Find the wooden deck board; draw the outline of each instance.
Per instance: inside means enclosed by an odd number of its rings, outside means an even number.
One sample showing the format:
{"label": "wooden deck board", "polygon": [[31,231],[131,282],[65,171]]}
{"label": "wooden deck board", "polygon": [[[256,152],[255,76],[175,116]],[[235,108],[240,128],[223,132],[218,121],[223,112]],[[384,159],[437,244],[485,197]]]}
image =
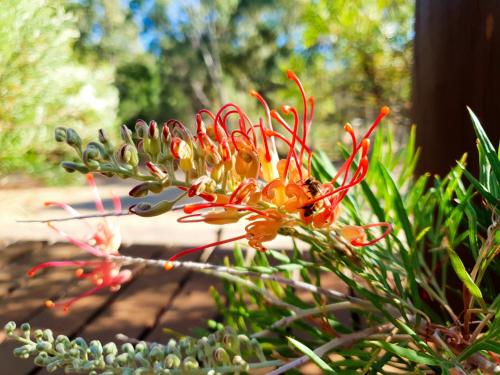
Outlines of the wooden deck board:
{"label": "wooden deck board", "polygon": [[[164,316],[169,316],[168,323],[172,322],[173,315],[167,311],[172,307],[177,308],[184,304],[184,295],[190,295],[194,289],[185,289],[194,275],[185,270],[173,270],[168,272],[160,269],[133,266],[134,277],[130,283],[126,284],[116,293],[104,291],[83,299],[71,307],[70,312],[66,314],[59,309],[48,309],[43,306],[46,299],[65,299],[79,294],[89,289],[90,284],[76,280],[72,272],[67,268],[53,268],[44,270],[34,278],[27,277],[26,272],[35,265],[45,261],[81,259],[82,253],[70,245],[64,244],[47,245],[39,243],[15,244],[3,250],[0,263],[0,302],[0,324],[4,325],[8,320],[14,320],[19,323],[27,321],[34,328],[48,328],[53,330],[55,334],[63,334],[73,337],[81,336],[88,340],[116,341],[115,333],[121,333],[136,339],[148,339],[155,332],[163,332],[155,326],[165,321]],[[13,374],[46,374],[44,370],[33,365],[31,360],[20,360],[12,357],[12,349],[17,346],[14,342],[4,341],[5,337],[0,334],[0,361],[3,365],[0,373]],[[125,254],[151,258],[167,258],[173,254],[173,250],[160,246],[132,246],[121,251]],[[193,326],[202,325],[208,319],[204,314],[211,299],[206,292],[204,298],[199,297],[197,291],[195,305],[200,301],[197,315],[190,315],[189,320]],[[201,294],[201,279],[194,284]],[[193,254],[187,259],[198,260],[199,254]],[[203,287],[207,290],[210,281],[203,280]],[[185,316],[179,315],[177,320],[184,321]],[[181,295],[180,305],[175,301]],[[199,321],[193,321],[195,316],[199,317]]]}
{"label": "wooden deck board", "polygon": [[[195,328],[205,328],[208,319],[216,317],[216,308],[209,292],[210,286],[220,287],[221,283],[217,278],[183,269],[167,271],[160,268],[130,267],[135,274],[132,280],[115,293],[104,291],[83,299],[74,305],[67,315],[59,309],[46,309],[43,304],[46,299],[65,299],[79,294],[92,287],[89,283],[76,280],[71,270],[65,267],[46,269],[34,278],[26,277],[27,270],[38,263],[54,260],[81,259],[82,252],[68,244],[24,243],[12,245],[0,252],[0,322],[2,326],[11,319],[19,323],[27,321],[35,328],[48,328],[53,330],[55,335],[62,334],[72,337],[83,337],[87,340],[98,339],[104,342],[117,341],[115,335],[120,332],[133,339],[160,342],[167,342],[169,338],[192,334]],[[31,360],[20,360],[13,357],[12,350],[17,344],[9,341],[3,342],[5,338],[0,332],[0,374],[46,374],[45,370],[34,366]],[[136,245],[121,249],[123,254],[151,258],[169,258],[175,251],[162,246],[143,246]],[[338,280],[327,277],[324,281],[324,286],[334,286],[341,291],[347,292]],[[221,264],[226,252],[214,251],[209,262]],[[190,254],[186,259],[197,260],[202,253]]]}

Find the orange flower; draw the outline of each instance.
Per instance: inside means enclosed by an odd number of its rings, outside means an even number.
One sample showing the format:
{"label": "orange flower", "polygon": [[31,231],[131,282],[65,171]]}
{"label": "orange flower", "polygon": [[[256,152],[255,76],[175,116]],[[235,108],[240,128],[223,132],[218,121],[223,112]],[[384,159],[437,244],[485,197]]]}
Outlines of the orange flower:
{"label": "orange flower", "polygon": [[[192,249],[176,254],[174,258],[218,244],[246,238],[250,246],[260,250],[265,250],[263,243],[273,240],[284,226],[298,226],[320,228],[328,228],[335,222],[340,210],[340,205],[348,190],[361,182],[368,170],[369,137],[380,122],[389,112],[389,107],[383,107],[376,119],[365,134],[359,140],[350,125],[346,123],[344,130],[350,135],[352,143],[351,154],[331,180],[325,183],[316,181],[311,172],[312,150],[306,145],[314,114],[314,99],[307,96],[301,82],[293,72],[289,71],[288,78],[294,82],[302,98],[301,111],[289,105],[281,106],[280,111],[270,108],[264,98],[254,90],[249,93],[263,106],[265,116],[254,122],[237,104],[231,103],[222,106],[215,114],[204,108],[196,114],[197,135],[193,138],[181,123],[175,122],[170,124],[177,126],[185,144],[194,146],[192,154],[203,154],[204,158],[199,170],[210,176],[209,200],[204,185],[208,177],[195,179],[189,191],[189,196],[198,195],[210,202],[185,206],[184,211],[187,215],[179,219],[180,222],[203,221],[210,224],[224,224],[236,222],[243,218],[250,221],[242,235],[234,238]],[[374,243],[387,235],[391,227],[386,222],[361,226],[345,226],[340,233],[354,246],[366,246]],[[365,229],[380,226],[387,228],[381,237],[368,241]],[[182,142],[174,137],[172,141],[172,154],[179,159]],[[288,150],[286,156],[280,160],[275,142],[282,142]],[[356,159],[357,168],[352,170]]]}

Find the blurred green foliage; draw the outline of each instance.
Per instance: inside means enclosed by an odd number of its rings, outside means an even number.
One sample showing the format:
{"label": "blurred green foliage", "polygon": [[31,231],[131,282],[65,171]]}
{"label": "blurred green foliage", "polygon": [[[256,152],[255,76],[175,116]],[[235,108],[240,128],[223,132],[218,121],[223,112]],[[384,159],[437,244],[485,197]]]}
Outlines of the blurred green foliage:
{"label": "blurred green foliage", "polygon": [[89,127],[111,128],[116,122],[117,93],[112,84],[113,75],[111,67],[100,64],[91,66],[79,63],[73,53],[73,42],[77,39],[79,34],[73,17],[64,10],[64,1],[44,0],[0,0],[0,91],[0,180],[8,174],[31,174],[44,177],[48,180],[56,173],[60,175],[56,155],[56,145],[52,142],[54,127],[63,124],[70,124],[87,135]]}
{"label": "blurred green foliage", "polygon": [[[21,171],[37,175],[54,167],[53,144],[40,141],[52,133],[52,124],[98,128],[126,123],[130,126],[139,118],[163,121],[174,117],[190,125],[194,113],[201,108],[216,108],[228,101],[236,102],[249,111],[259,108],[247,93],[251,89],[259,90],[272,104],[287,102],[292,95],[281,79],[284,70],[291,68],[313,92],[316,99],[316,120],[311,137],[313,146],[327,151],[328,156],[336,158],[341,154],[332,141],[340,133],[344,122],[351,121],[354,127],[365,127],[364,119],[374,118],[381,105],[391,105],[394,123],[408,126],[414,2],[399,0],[326,0],[289,2],[282,0],[196,0],[185,2],[162,0],[48,0],[26,1],[0,0],[2,8],[0,31],[2,58],[0,82],[4,99],[0,105],[0,146],[0,175]],[[406,133],[406,126],[396,127],[397,138]],[[15,156],[21,148],[28,151],[23,158]],[[116,91],[120,95],[117,106]]]}

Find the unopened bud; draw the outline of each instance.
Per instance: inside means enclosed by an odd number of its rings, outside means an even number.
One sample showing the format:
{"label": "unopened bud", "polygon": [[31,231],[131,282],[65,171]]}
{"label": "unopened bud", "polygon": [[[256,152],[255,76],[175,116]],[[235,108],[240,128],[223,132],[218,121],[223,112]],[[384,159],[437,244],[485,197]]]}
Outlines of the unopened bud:
{"label": "unopened bud", "polygon": [[89,348],[91,352],[95,357],[100,357],[101,355],[102,357],[103,349],[101,342],[97,340],[92,340],[90,343]]}
{"label": "unopened bud", "polygon": [[146,202],[142,202],[129,208],[129,211],[139,216],[146,217],[158,216],[159,215],[171,211],[176,201],[163,200],[153,205]]}
{"label": "unopened bud", "polygon": [[152,120],[151,120],[149,124],[148,133],[149,138],[151,139],[155,139],[159,138],[159,130],[156,121]]}
{"label": "unopened bud", "polygon": [[156,165],[150,162],[147,162],[146,165],[147,169],[149,170],[151,174],[161,180],[165,179],[168,176],[166,172],[161,169]]}
{"label": "unopened bud", "polygon": [[36,350],[40,352],[40,351],[44,351],[46,352],[52,350],[52,344],[46,341],[41,341],[36,344]]}
{"label": "unopened bud", "polygon": [[239,355],[235,355],[233,358],[232,363],[237,366],[246,366],[247,364],[247,362]]}
{"label": "unopened bud", "polygon": [[168,354],[164,362],[166,368],[169,369],[177,368],[180,366],[181,362],[180,358],[176,355],[172,353],[170,354]]}
{"label": "unopened bud", "polygon": [[47,365],[47,361],[49,358],[47,353],[45,352],[41,352],[35,357],[34,362],[34,364],[41,367],[45,367]]}
{"label": "unopened bud", "polygon": [[66,140],[67,144],[73,147],[77,148],[81,147],[81,139],[77,132],[73,129],[72,128],[68,128],[67,130],[66,128]]}
{"label": "unopened bud", "polygon": [[119,148],[118,153],[118,158],[121,162],[125,164],[129,164],[135,167],[136,166],[138,165],[139,159],[137,151],[135,147],[136,146],[132,146],[129,144],[124,144]]}
{"label": "unopened bud", "polygon": [[103,129],[99,129],[98,132],[98,136],[99,140],[102,144],[106,144],[110,141],[109,140],[105,133]]}
{"label": "unopened bud", "polygon": [[199,364],[195,358],[191,356],[187,356],[183,361],[183,368],[187,370],[190,370],[199,368]]}
{"label": "unopened bud", "polygon": [[216,361],[224,364],[228,364],[230,363],[230,359],[228,354],[224,348],[220,347],[216,349],[215,349],[213,353],[213,357]]}
{"label": "unopened bud", "polygon": [[143,120],[137,120],[136,124],[135,125],[136,134],[138,138],[146,138],[148,133],[148,127],[147,123]]}
{"label": "unopened bud", "polygon": [[67,172],[71,173],[77,171],[85,174],[89,172],[89,168],[84,165],[85,164],[70,162],[62,162],[61,165]]}
{"label": "unopened bud", "polygon": [[152,347],[150,351],[149,356],[153,361],[160,361],[164,359],[164,352],[161,346],[160,345],[156,345]]}
{"label": "unopened bud", "polygon": [[14,321],[10,321],[6,324],[5,324],[4,328],[7,333],[8,334],[14,332],[16,328],[16,323]]}
{"label": "unopened bud", "polygon": [[170,130],[167,124],[165,123],[162,128],[162,141],[165,143],[169,143],[171,140],[171,135]]}
{"label": "unopened bud", "polygon": [[34,349],[33,345],[28,344],[14,349],[13,352],[14,356],[24,359],[29,357],[30,354]]}
{"label": "unopened bud", "polygon": [[147,195],[150,191],[154,193],[158,193],[162,191],[163,187],[162,183],[158,182],[147,182],[137,185],[129,191],[129,195],[133,197],[143,197]]}
{"label": "unopened bud", "polygon": [[96,168],[99,166],[99,162],[97,160],[100,156],[99,149],[95,147],[88,145],[84,151],[82,157],[83,161],[87,166],[91,167]]}
{"label": "unopened bud", "polygon": [[131,131],[124,123],[120,128],[120,135],[123,141],[127,143],[132,145],[134,144]]}
{"label": "unopened bud", "polygon": [[103,352],[106,354],[111,354],[115,355],[118,353],[118,349],[115,343],[111,342],[110,342],[106,344],[105,344],[103,348]]}
{"label": "unopened bud", "polygon": [[59,142],[65,142],[66,140],[66,128],[62,127],[57,127],[54,132],[54,136],[56,141]]}

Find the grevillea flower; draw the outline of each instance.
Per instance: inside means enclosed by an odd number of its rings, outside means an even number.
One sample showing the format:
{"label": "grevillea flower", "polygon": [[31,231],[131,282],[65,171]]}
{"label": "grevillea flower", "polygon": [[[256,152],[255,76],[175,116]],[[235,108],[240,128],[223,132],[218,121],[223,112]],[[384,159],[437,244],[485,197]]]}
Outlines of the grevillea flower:
{"label": "grevillea flower", "polygon": [[[249,221],[244,233],[239,236],[181,252],[171,257],[171,261],[186,254],[220,244],[245,238],[251,247],[261,251],[267,250],[264,243],[273,240],[281,229],[295,227],[330,229],[338,217],[341,202],[351,188],[359,184],[366,176],[368,169],[369,138],[381,121],[390,111],[388,107],[382,107],[377,118],[362,137],[357,137],[351,125],[346,124],[343,129],[349,134],[352,143],[350,155],[331,180],[322,184],[311,175],[312,150],[306,145],[314,115],[314,98],[307,96],[301,82],[293,72],[289,71],[288,78],[295,83],[302,100],[301,111],[290,105],[283,105],[279,110],[271,109],[264,98],[256,91],[249,92],[263,106],[265,117],[254,121],[235,103],[225,104],[215,113],[203,108],[196,115],[196,136],[192,135],[186,127],[179,122],[172,120],[166,123],[163,128],[164,140],[170,147],[172,157],[186,173],[196,172],[190,187],[180,187],[190,196],[199,196],[208,202],[190,204],[184,207],[185,215],[178,222],[202,222],[219,225],[237,222],[243,219]],[[346,226],[338,231],[352,246],[368,246],[387,236],[392,226],[387,223],[374,223],[362,226]],[[383,228],[383,233],[374,239],[367,231],[377,227]],[[288,152],[281,159],[276,148],[280,142]],[[141,214],[138,207],[132,207],[131,211]]]}
{"label": "grevillea flower", "polygon": [[[106,287],[113,291],[119,290],[122,284],[130,280],[132,275],[130,270],[121,270],[121,266],[107,259],[107,255],[119,255],[119,249],[121,242],[121,236],[118,224],[105,216],[97,226],[92,226],[88,221],[82,220],[89,229],[89,235],[83,239],[79,239],[68,234],[52,223],[48,223],[49,227],[54,230],[71,243],[96,257],[96,260],[66,261],[52,261],[39,264],[28,271],[28,276],[34,276],[38,270],[53,267],[76,267],[75,274],[77,278],[89,280],[93,285],[91,289],[77,296],[66,301],[54,302],[50,300],[46,301],[46,307],[61,306],[66,312],[72,304],[83,298],[91,295]],[[91,188],[94,196],[96,208],[99,214],[104,214],[104,207],[92,175],[87,174],[87,181]],[[64,203],[54,202],[46,202],[45,206],[56,206],[64,209],[73,216],[81,216],[78,212],[70,206]],[[113,196],[114,209],[116,213],[121,213],[121,202],[117,196]]]}

